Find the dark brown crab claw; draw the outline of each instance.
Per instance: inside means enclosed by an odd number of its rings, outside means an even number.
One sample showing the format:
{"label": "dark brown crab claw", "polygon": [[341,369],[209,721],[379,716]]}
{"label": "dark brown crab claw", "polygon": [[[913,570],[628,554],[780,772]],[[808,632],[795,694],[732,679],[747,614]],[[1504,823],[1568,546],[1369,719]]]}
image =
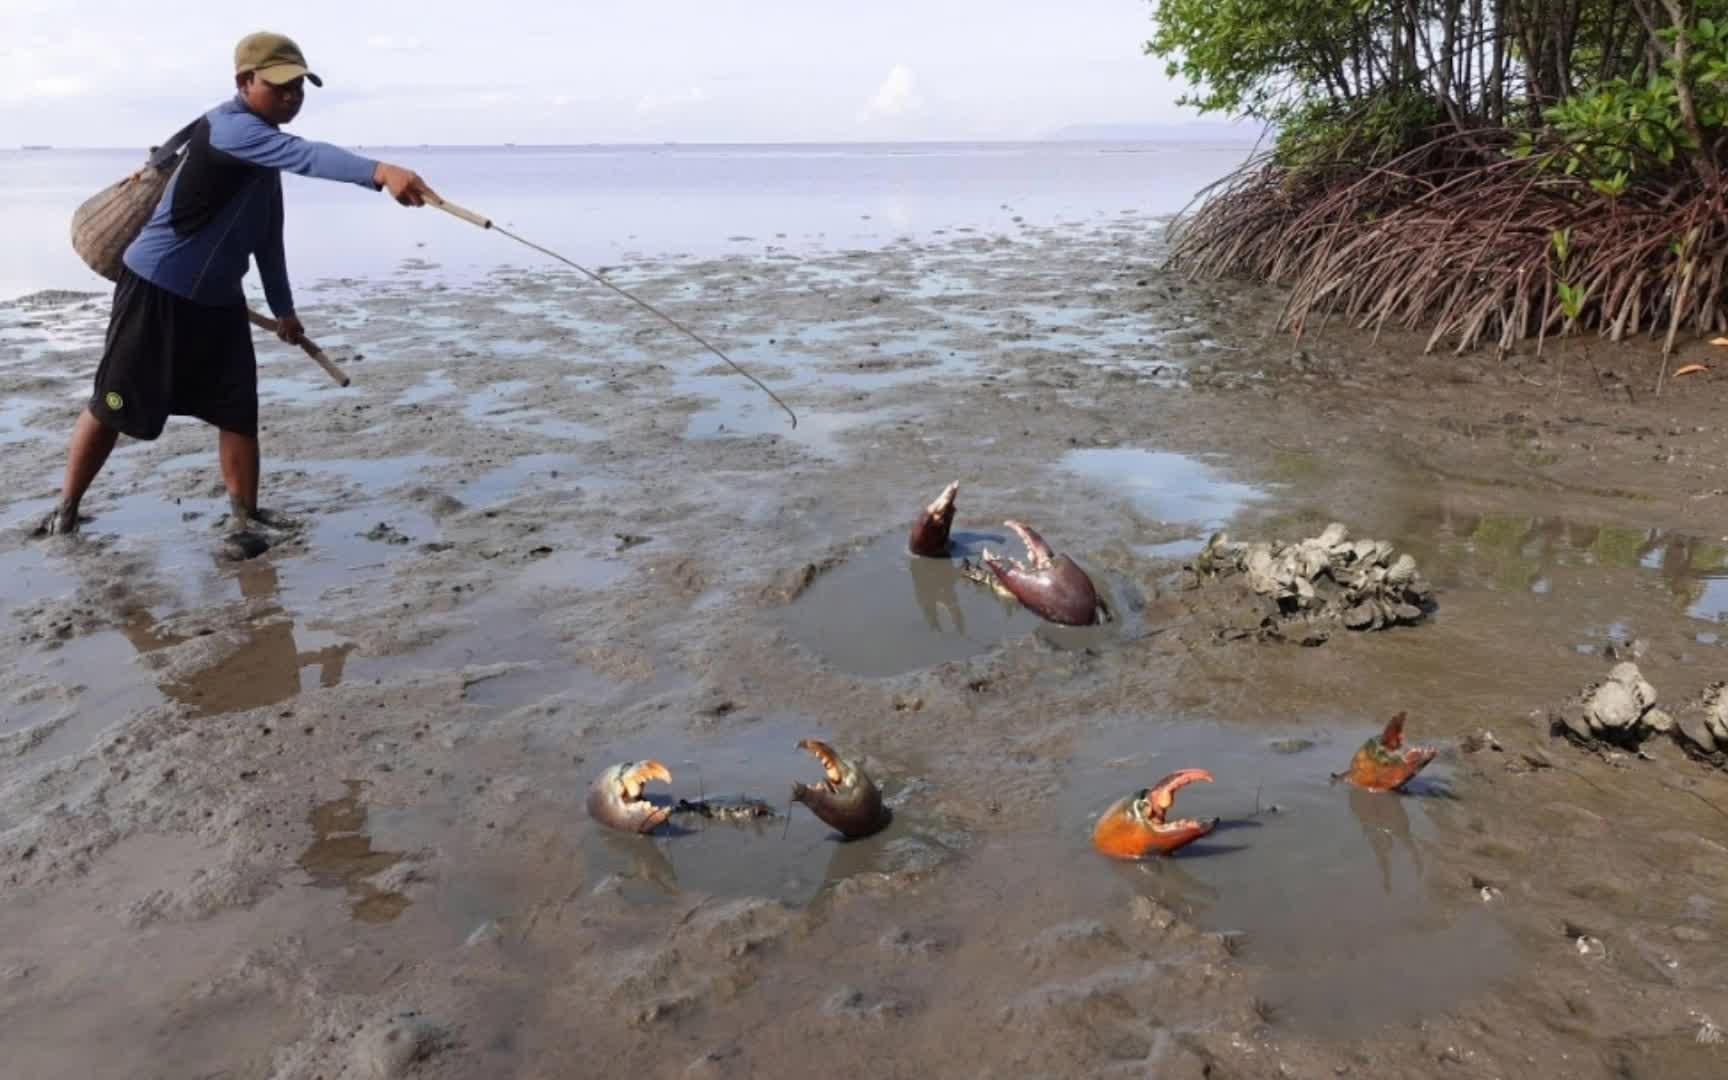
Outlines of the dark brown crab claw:
{"label": "dark brown crab claw", "polygon": [[956,481],[949,484],[934,501],[929,504],[914,523],[910,531],[908,549],[912,554],[925,557],[946,557],[950,552],[950,532],[955,513],[955,501],[960,484]]}
{"label": "dark brown crab claw", "polygon": [[653,760],[620,763],[606,769],[595,779],[588,792],[586,807],[590,816],[608,827],[626,832],[641,833],[650,832],[666,821],[673,808],[669,805],[656,804],[645,797],[644,788],[653,779],[669,784],[673,778],[666,766]]}
{"label": "dark brown crab claw", "polygon": [[889,822],[889,813],[875,784],[863,770],[842,758],[826,743],[811,738],[798,742],[797,747],[812,754],[821,762],[826,774],[825,781],[814,785],[794,783],[791,799],[805,805],[814,815],[849,839],[863,838],[879,831]]}
{"label": "dark brown crab claw", "polygon": [[1437,756],[1438,749],[1430,746],[1404,747],[1403,728],[1407,718],[1403,711],[1389,721],[1382,733],[1365,741],[1352,758],[1349,768],[1342,778],[1359,787],[1371,791],[1399,791]]}
{"label": "dark brown crab claw", "polygon": [[1028,562],[1024,564],[1012,559],[1004,560],[986,549],[980,557],[1000,584],[1024,606],[1048,621],[1071,626],[1086,626],[1098,623],[1102,604],[1090,577],[1066,555],[1056,555],[1039,534],[1020,522],[1009,520],[1004,525],[1018,535],[1028,552]]}
{"label": "dark brown crab claw", "polygon": [[1168,819],[1177,790],[1194,782],[1213,782],[1211,774],[1203,769],[1183,769],[1164,778],[1151,788],[1143,789],[1114,803],[1100,816],[1093,833],[1094,847],[1102,853],[1116,858],[1137,859],[1156,854],[1169,854],[1210,833],[1219,819]]}

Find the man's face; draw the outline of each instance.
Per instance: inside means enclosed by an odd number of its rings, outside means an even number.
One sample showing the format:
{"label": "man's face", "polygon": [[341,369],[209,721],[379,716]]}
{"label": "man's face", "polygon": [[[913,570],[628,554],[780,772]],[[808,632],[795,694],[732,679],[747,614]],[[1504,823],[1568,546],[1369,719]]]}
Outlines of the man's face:
{"label": "man's face", "polygon": [[291,122],[299,112],[304,102],[304,77],[297,78],[285,84],[273,85],[252,72],[239,77],[238,87],[248,107],[254,112],[270,123],[281,125]]}

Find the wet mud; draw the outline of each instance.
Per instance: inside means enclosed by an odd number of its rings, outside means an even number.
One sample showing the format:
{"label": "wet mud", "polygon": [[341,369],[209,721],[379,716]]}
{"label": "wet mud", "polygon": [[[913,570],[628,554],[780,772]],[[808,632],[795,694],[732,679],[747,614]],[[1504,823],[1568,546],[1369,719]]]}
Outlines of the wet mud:
{"label": "wet mud", "polygon": [[[1728,1070],[1728,775],[1702,746],[1728,658],[1728,446],[1719,381],[1653,388],[1659,360],[1637,343],[1558,365],[1558,353],[1432,358],[1401,336],[1268,337],[1279,298],[1268,289],[1184,282],[1160,271],[1161,222],[1122,219],[824,254],[626,261],[607,273],[715,339],[799,410],[798,429],[750,384],[567,274],[512,271],[463,288],[343,281],[303,289],[306,324],[355,380],[342,391],[291,350],[260,341],[266,502],[304,523],[253,560],[221,559],[225,502],[208,429],[177,419],[156,444],[123,443],[87,501],[80,537],[34,539],[100,348],[107,297],[52,294],[0,306],[0,1003],[8,1072],[34,1077],[566,1076],[606,1069],[653,1076],[922,1075],[955,1065],[974,1075],[1710,1077]],[[1262,598],[1194,587],[1190,567],[1219,529],[1248,544],[1318,537],[1334,521],[1411,557],[1435,603],[1418,618],[1300,648],[1217,629],[1263,618]],[[1086,571],[1114,617],[1098,626],[1059,627],[966,577],[985,549],[1018,551],[1004,520],[1026,521]],[[1095,818],[1114,801],[1189,767],[1215,778],[1181,790],[1175,813],[1220,823],[1175,855],[1125,863],[1092,850]],[[1588,743],[1555,735],[1553,715],[1633,661],[1682,738]],[[825,741],[868,770],[890,812],[881,831],[849,841],[790,796],[823,775],[805,740]],[[649,836],[601,828],[583,809],[589,781],[608,764],[653,758],[674,776],[649,790],[682,810]],[[1398,713],[1438,758],[1398,794],[1334,782],[1362,742]],[[949,558],[907,553],[910,517],[952,478],[963,482]]]}

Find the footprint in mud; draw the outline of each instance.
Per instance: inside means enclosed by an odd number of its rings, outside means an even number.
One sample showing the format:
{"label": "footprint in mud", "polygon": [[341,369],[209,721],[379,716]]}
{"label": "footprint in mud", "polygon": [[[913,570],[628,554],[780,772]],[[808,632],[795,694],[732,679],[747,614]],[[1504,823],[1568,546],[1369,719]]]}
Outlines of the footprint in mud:
{"label": "footprint in mud", "polygon": [[[639,760],[658,752],[674,776],[673,795],[659,797],[668,808],[682,801],[712,806],[769,806],[772,817],[757,812],[709,817],[690,813],[674,814],[668,825],[647,836],[626,833],[591,823],[583,842],[587,877],[598,891],[612,892],[634,902],[654,903],[687,893],[737,897],[766,897],[799,906],[817,901],[826,892],[851,879],[885,882],[926,872],[954,857],[951,843],[904,812],[895,812],[881,832],[851,841],[787,798],[794,780],[813,782],[823,774],[797,745],[806,728],[788,723],[756,722],[723,736],[693,740],[674,734],[638,738],[605,749],[602,760]],[[894,804],[904,797],[907,785],[897,776],[877,776],[887,803]],[[674,756],[665,749],[678,740],[685,743]]]}

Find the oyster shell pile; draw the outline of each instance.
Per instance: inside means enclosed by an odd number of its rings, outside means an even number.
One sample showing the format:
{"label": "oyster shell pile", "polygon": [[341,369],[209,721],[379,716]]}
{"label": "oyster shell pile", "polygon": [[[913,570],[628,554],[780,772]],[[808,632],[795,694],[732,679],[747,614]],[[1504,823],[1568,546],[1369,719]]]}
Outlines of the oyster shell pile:
{"label": "oyster shell pile", "polygon": [[1657,692],[1632,662],[1622,662],[1610,670],[1606,679],[1590,684],[1580,695],[1577,701],[1558,715],[1557,720],[1565,729],[1585,742],[1602,741],[1635,746],[1651,733],[1668,733],[1675,727],[1675,721],[1668,713],[1656,707]]}
{"label": "oyster shell pile", "polygon": [[1707,754],[1728,753],[1728,682],[1717,681],[1707,686],[1699,696],[1682,709],[1675,723],[1675,739]]}
{"label": "oyster shell pile", "polygon": [[1192,565],[1201,581],[1241,574],[1251,592],[1274,601],[1281,617],[1314,620],[1336,619],[1351,630],[1374,630],[1419,622],[1433,608],[1433,593],[1409,554],[1395,555],[1392,543],[1382,540],[1350,540],[1345,525],[1332,522],[1320,535],[1288,544],[1273,542],[1232,542],[1224,532],[1216,533]]}

